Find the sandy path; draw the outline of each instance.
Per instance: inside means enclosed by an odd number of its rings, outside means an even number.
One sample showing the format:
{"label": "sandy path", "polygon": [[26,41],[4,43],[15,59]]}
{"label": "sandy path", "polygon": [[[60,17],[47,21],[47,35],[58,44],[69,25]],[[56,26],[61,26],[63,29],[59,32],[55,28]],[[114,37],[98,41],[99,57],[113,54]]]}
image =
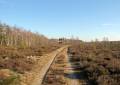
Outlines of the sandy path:
{"label": "sandy path", "polygon": [[[52,63],[51,67],[52,65],[52,71],[49,70],[48,74],[47,72],[47,76],[46,79],[52,78],[52,82],[50,79],[51,83],[48,83],[49,79],[48,81],[43,83],[43,85],[87,85],[85,81],[84,80],[79,78],[81,75],[79,74],[79,70],[77,74],[76,75],[76,71],[75,71],[73,66],[72,63],[71,61],[70,63],[70,57],[67,52],[67,48],[62,51],[58,53],[60,54],[58,55],[57,55],[54,63]],[[63,74],[62,71],[60,75],[59,72],[57,75],[56,70],[59,71],[63,70]],[[60,84],[59,79],[61,80],[63,80],[61,81],[66,83],[61,83]],[[59,78],[57,77],[57,79],[54,79],[56,76],[59,76]],[[61,63],[58,61],[63,61]],[[53,71],[54,73],[50,73]],[[52,76],[50,75],[52,74]],[[63,79],[60,79],[61,78]]]}
{"label": "sandy path", "polygon": [[21,84],[24,85],[41,85],[42,82],[46,73],[48,70],[54,59],[60,52],[66,48],[67,48],[67,46],[63,46],[65,47],[60,47],[62,48],[58,49],[55,51],[49,54],[47,54],[43,56],[41,56],[38,62],[33,68],[33,70],[27,73],[26,71],[26,74],[24,74],[21,80]]}
{"label": "sandy path", "polygon": [[[75,78],[77,77],[73,74],[72,76],[71,73],[74,73],[74,69],[73,71],[70,61],[69,63],[69,58],[67,53],[67,49],[65,52],[66,54],[65,58],[66,62],[66,68],[65,73],[67,74],[71,74],[66,76],[69,76],[67,77],[66,78],[67,85],[81,85],[79,81],[80,80]],[[69,78],[70,77],[72,78]]]}

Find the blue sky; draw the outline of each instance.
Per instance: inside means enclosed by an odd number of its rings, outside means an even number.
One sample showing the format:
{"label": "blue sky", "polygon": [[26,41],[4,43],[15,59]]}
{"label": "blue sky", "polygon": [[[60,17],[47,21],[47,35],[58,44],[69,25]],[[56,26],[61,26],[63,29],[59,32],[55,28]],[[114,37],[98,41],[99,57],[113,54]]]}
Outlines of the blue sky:
{"label": "blue sky", "polygon": [[101,39],[104,37],[108,37],[110,41],[111,40],[120,40],[120,0],[0,0],[0,21],[4,22],[10,25],[15,25],[19,27],[23,27],[28,30],[30,30],[34,32],[38,32],[45,35],[50,38],[66,37],[69,38],[73,35],[75,37],[80,37],[78,38],[84,40],[88,41],[92,40],[96,38]]}

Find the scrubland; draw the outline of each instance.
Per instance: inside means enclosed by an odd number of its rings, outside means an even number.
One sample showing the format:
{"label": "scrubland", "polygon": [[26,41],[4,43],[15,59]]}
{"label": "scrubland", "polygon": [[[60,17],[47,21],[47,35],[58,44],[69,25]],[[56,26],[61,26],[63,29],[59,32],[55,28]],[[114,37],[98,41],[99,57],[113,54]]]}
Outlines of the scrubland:
{"label": "scrubland", "polygon": [[37,62],[37,58],[43,55],[51,52],[58,48],[59,48],[58,44],[55,42],[40,34],[31,32],[29,31],[23,30],[23,28],[16,27],[12,27],[8,25],[0,23],[0,85],[19,85],[20,79],[20,75],[25,74],[25,72],[27,72],[31,71],[33,67]]}
{"label": "scrubland", "polygon": [[72,55],[73,59],[72,61],[78,61],[80,66],[79,71],[81,71],[89,82],[90,85],[120,85],[120,41],[104,41],[102,42],[82,42],[78,44],[73,44],[70,48],[69,50]]}

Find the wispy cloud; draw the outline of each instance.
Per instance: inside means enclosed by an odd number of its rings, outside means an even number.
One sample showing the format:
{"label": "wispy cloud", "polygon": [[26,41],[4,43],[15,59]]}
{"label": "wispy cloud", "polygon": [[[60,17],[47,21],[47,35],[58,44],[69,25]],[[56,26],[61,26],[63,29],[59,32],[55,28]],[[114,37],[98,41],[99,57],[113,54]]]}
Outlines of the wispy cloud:
{"label": "wispy cloud", "polygon": [[120,27],[120,25],[119,24],[111,23],[105,23],[100,25],[102,26],[100,27],[105,28],[109,28],[118,29],[116,28]]}
{"label": "wispy cloud", "polygon": [[105,23],[103,24],[101,25],[103,26],[113,26],[114,24]]}
{"label": "wispy cloud", "polygon": [[106,24],[101,24],[102,27],[118,27],[116,28],[120,27],[120,24],[116,23],[104,23]]}

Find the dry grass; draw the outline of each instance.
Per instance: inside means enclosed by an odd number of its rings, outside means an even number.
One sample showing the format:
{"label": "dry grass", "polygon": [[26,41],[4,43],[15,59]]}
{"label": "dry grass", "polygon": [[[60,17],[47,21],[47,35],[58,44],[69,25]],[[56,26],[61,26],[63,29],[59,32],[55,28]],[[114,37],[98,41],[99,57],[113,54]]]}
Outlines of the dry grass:
{"label": "dry grass", "polygon": [[[37,64],[37,61],[34,59],[37,59],[38,55],[40,57],[42,55],[50,52],[57,49],[59,47],[57,46],[39,46],[36,48],[22,48],[12,47],[4,46],[0,46],[0,69],[1,70],[1,69],[10,69],[8,70],[15,72],[13,73],[17,73],[21,75],[26,73],[27,72],[31,71],[35,64]],[[11,77],[7,77],[5,80],[1,78],[1,79],[0,80],[0,85],[14,85],[14,84],[7,84],[7,82],[13,82],[11,81],[15,79],[16,81],[16,77],[14,76],[9,76]],[[1,76],[2,78],[2,75],[3,73],[0,71],[0,78]],[[7,75],[6,71],[4,74],[6,74]],[[15,85],[18,85],[16,83]]]}
{"label": "dry grass", "polygon": [[79,70],[84,72],[86,77],[92,84],[93,85],[120,85],[120,56],[120,42],[100,42],[102,43],[96,42],[98,43],[84,43],[77,45],[73,45],[70,50],[71,54],[73,55],[74,59],[80,62],[80,68]]}
{"label": "dry grass", "polygon": [[44,82],[43,81],[43,85],[65,85],[66,81],[65,83],[64,74],[64,69],[65,65],[63,65],[65,56],[63,55],[58,55],[55,60],[55,61],[50,68],[48,72]]}
{"label": "dry grass", "polygon": [[8,69],[1,69],[0,72],[0,85],[20,85],[20,81],[19,83],[20,79],[19,81],[19,75],[16,74]]}

